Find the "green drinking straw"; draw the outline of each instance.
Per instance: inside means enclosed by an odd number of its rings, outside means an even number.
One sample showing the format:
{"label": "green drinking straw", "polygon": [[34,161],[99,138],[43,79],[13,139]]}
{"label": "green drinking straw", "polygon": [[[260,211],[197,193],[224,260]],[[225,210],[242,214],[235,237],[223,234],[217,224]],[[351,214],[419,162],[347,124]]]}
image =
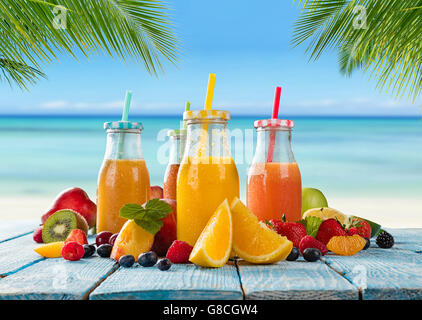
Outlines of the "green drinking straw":
{"label": "green drinking straw", "polygon": [[125,103],[122,116],[122,121],[128,121],[128,118],[129,112],[132,96],[132,91],[128,90],[126,92]]}
{"label": "green drinking straw", "polygon": [[[128,121],[128,118],[129,112],[132,96],[132,91],[128,90],[126,91],[125,102],[124,107],[122,115],[122,120],[120,121]],[[120,159],[122,159],[122,156],[124,148],[124,134],[125,133],[121,132],[119,138],[118,157]]]}
{"label": "green drinking straw", "polygon": [[[189,111],[190,109],[190,103],[191,102],[187,101],[185,107],[185,111]],[[184,119],[183,124],[183,129],[186,129],[187,127],[186,121]]]}

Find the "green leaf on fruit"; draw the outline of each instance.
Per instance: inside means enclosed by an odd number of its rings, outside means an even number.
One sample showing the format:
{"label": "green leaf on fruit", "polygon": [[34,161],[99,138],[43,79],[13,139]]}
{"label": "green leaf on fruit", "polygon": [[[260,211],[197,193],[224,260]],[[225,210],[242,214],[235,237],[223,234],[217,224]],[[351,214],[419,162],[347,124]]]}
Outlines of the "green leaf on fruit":
{"label": "green leaf on fruit", "polygon": [[120,216],[124,218],[134,220],[136,224],[144,229],[150,233],[154,235],[160,230],[163,225],[162,219],[168,216],[172,211],[172,207],[164,201],[157,199],[152,199],[147,202],[144,207],[138,204],[127,204],[122,207],[120,211]]}
{"label": "green leaf on fruit", "polygon": [[320,226],[322,222],[323,222],[321,218],[313,216],[309,216],[297,222],[305,226],[307,234],[312,236],[315,238],[318,232]]}

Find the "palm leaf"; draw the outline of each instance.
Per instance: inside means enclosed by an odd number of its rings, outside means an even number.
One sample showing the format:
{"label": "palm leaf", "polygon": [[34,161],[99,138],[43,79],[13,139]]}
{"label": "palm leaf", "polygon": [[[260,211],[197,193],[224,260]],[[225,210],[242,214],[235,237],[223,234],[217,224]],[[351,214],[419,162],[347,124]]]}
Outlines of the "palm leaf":
{"label": "palm leaf", "polygon": [[[0,5],[0,56],[6,60],[15,62],[18,66],[26,66],[26,70],[39,70],[31,77],[31,73],[27,74],[30,78],[22,77],[20,85],[37,80],[44,65],[56,61],[61,54],[68,54],[76,59],[79,53],[88,58],[95,54],[104,53],[112,57],[116,57],[122,60],[142,64],[149,73],[156,75],[163,71],[163,61],[176,64],[180,46],[173,30],[172,18],[169,7],[164,2],[157,0],[52,0],[45,1],[37,0],[1,0]],[[54,23],[62,15],[67,18],[61,20],[63,28],[58,28]],[[15,78],[9,73],[10,69],[2,69],[3,74],[9,74],[8,79],[15,83]],[[18,68],[15,72],[22,70]]]}
{"label": "palm leaf", "polygon": [[[405,93],[414,100],[420,95],[422,87],[422,37],[422,1],[406,0],[313,0],[303,1],[299,0],[298,3],[301,8],[301,13],[295,24],[292,42],[295,46],[307,43],[306,51],[311,59],[316,60],[328,49],[337,50],[339,58],[340,70],[343,74],[350,76],[355,70],[359,69],[369,73],[371,77],[377,79],[377,86],[381,89],[395,93],[397,97],[402,97]],[[354,22],[357,16],[355,9],[358,5],[366,9],[366,28],[354,28]]]}

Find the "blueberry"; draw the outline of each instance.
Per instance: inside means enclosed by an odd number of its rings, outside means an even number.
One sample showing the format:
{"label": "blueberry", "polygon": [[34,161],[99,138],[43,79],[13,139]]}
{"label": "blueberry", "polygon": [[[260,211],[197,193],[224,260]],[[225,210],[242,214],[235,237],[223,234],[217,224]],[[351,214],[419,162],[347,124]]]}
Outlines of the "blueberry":
{"label": "blueberry", "polygon": [[87,244],[83,245],[83,246],[85,253],[84,252],[83,258],[91,257],[94,254],[96,250],[95,246],[91,244]]}
{"label": "blueberry", "polygon": [[294,261],[298,259],[300,252],[298,248],[294,247],[293,246],[292,250],[286,259],[288,261]]}
{"label": "blueberry", "polygon": [[166,270],[170,269],[170,268],[172,264],[170,260],[165,258],[160,260],[159,260],[157,264],[158,269],[162,271],[166,271]]}
{"label": "blueberry", "polygon": [[105,258],[110,257],[111,252],[112,250],[112,246],[109,244],[102,244],[97,248],[97,252],[99,256]]}
{"label": "blueberry", "polygon": [[306,261],[310,262],[314,262],[320,259],[321,255],[321,251],[315,248],[308,248],[303,251],[303,256]]}
{"label": "blueberry", "polygon": [[133,256],[131,255],[123,255],[119,260],[119,265],[125,268],[129,268],[132,267],[135,262],[135,260]]}
{"label": "blueberry", "polygon": [[366,238],[364,238],[366,241],[366,243],[364,247],[363,246],[363,250],[367,250],[370,246],[370,239]]}
{"label": "blueberry", "polygon": [[158,259],[156,252],[150,251],[149,252],[143,253],[138,257],[138,262],[141,266],[146,267],[151,267],[155,265]]}

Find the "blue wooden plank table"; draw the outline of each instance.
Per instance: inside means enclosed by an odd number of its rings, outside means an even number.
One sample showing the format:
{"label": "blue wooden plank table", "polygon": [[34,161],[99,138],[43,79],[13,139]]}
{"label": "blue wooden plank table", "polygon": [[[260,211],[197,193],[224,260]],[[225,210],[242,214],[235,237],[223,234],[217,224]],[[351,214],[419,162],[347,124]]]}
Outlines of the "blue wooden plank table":
{"label": "blue wooden plank table", "polygon": [[379,249],[373,240],[370,248],[351,257],[344,257],[328,254],[316,263],[308,263],[301,258],[294,262],[283,261],[272,265],[252,265],[240,260],[230,262],[222,268],[216,269],[201,268],[192,264],[174,265],[170,270],[163,272],[154,267],[146,268],[135,266],[129,269],[121,268],[114,261],[96,256],[72,262],[60,258],[54,259],[44,259],[32,250],[38,245],[32,241],[32,230],[37,227],[36,222],[4,222],[0,228],[0,299],[26,300],[43,299],[89,299],[93,300],[116,299],[192,299],[197,300],[230,299],[234,300],[271,299],[334,299],[338,300],[409,299],[422,299],[422,229],[389,229],[396,242],[392,249]]}

